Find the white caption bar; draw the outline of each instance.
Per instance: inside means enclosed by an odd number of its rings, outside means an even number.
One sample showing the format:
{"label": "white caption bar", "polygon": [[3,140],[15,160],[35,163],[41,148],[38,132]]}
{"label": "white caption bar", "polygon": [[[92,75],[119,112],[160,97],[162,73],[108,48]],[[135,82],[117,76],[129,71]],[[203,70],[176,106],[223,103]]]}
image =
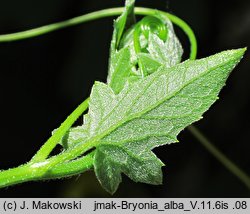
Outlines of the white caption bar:
{"label": "white caption bar", "polygon": [[83,213],[92,214],[122,214],[137,213],[141,214],[168,213],[174,214],[177,213],[188,213],[203,214],[207,213],[216,214],[250,214],[250,198],[197,198],[171,198],[173,199],[165,198],[89,198],[47,198],[49,199],[41,198],[32,199],[30,198],[7,198],[9,199],[0,198],[0,214],[6,213],[30,214],[60,214],[63,212],[69,214],[85,214]]}

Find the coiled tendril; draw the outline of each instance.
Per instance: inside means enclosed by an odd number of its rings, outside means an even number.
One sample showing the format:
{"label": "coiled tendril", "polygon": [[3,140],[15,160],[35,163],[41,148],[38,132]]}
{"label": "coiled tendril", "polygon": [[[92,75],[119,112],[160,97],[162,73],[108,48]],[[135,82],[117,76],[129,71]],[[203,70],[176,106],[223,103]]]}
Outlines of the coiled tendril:
{"label": "coiled tendril", "polygon": [[142,34],[147,40],[148,40],[150,32],[156,34],[159,38],[165,42],[167,38],[168,34],[168,30],[164,22],[160,19],[154,16],[147,16],[137,23],[134,29],[134,45],[135,51],[136,53],[143,52],[144,52],[142,47],[140,38]]}

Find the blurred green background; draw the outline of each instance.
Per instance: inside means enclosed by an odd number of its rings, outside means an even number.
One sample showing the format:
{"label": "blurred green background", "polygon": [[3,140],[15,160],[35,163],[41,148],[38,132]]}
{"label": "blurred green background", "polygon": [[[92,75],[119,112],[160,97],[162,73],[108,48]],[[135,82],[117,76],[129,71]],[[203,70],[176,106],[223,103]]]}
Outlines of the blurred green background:
{"label": "blurred green background", "polygon": [[[37,38],[10,43],[0,43],[0,60],[1,128],[0,169],[7,169],[29,161],[32,156],[50,135],[52,130],[58,127],[71,111],[89,95],[93,82],[97,80],[106,82],[109,48],[112,32],[112,18],[107,18],[54,32]],[[164,176],[164,183],[160,187],[131,182],[125,175],[119,189],[113,196],[118,197],[250,197],[250,193],[242,183],[216,160],[186,129],[179,136],[180,143],[161,147],[154,150],[167,166],[163,168]],[[198,58],[204,57],[226,49],[250,46],[250,1],[216,0],[137,0],[137,6],[151,7],[170,12],[180,17],[192,26],[197,36],[199,45]],[[220,95],[221,99],[204,115],[204,119],[196,124],[218,148],[250,175],[250,145],[249,141],[250,128],[249,124],[250,90],[250,52],[248,51],[242,61],[229,78],[227,85]],[[124,0],[52,0],[35,1],[29,0],[0,0],[0,34],[9,33],[28,29],[63,20],[89,12],[110,7],[123,6]],[[0,190],[0,197],[111,197],[100,187],[92,171],[68,179],[39,182],[32,182],[6,188]],[[187,58],[189,51],[189,42],[181,30],[175,29],[185,49],[184,57]]]}

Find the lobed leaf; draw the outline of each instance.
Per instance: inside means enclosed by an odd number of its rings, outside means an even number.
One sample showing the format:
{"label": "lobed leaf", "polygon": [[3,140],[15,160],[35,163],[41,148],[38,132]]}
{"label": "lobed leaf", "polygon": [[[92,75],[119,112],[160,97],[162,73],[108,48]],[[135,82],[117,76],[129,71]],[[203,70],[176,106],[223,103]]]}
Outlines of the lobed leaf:
{"label": "lobed leaf", "polygon": [[134,0],[127,0],[125,9],[122,15],[115,21],[113,37],[111,44],[108,84],[97,82],[93,85],[89,103],[89,112],[84,117],[84,125],[71,129],[61,142],[65,149],[69,149],[80,143],[93,142],[96,148],[94,158],[94,168],[97,178],[103,187],[110,193],[115,193],[122,179],[122,172],[136,182],[142,182],[152,184],[160,184],[162,180],[162,173],[161,169],[164,164],[158,159],[152,151],[155,147],[176,142],[178,133],[192,123],[199,120],[202,116],[217,99],[219,93],[232,69],[236,66],[244,53],[245,49],[230,50],[199,60],[190,60],[180,63],[183,51],[180,43],[174,33],[172,23],[156,11],[155,16],[165,21],[168,31],[168,37],[164,43],[156,34],[150,33],[148,40],[145,44],[147,48],[147,53],[135,53],[133,41],[134,21]]}
{"label": "lobed leaf", "polygon": [[97,142],[94,168],[98,179],[105,189],[111,193],[115,192],[121,180],[120,173],[124,173],[132,179],[136,181],[155,184],[160,183],[161,177],[161,169],[162,164],[154,155],[151,151],[152,148],[162,145],[177,142],[177,136],[179,132],[192,123],[200,119],[202,115],[216,100],[219,92],[224,85],[229,74],[239,61],[244,53],[245,49],[237,49],[223,52],[200,60],[192,61],[187,61],[170,68],[163,65],[157,71],[143,79],[137,81],[129,87],[125,87],[117,96],[108,85],[98,82],[96,82],[92,90],[89,107],[88,122],[89,131],[87,135],[89,140],[93,139]]}

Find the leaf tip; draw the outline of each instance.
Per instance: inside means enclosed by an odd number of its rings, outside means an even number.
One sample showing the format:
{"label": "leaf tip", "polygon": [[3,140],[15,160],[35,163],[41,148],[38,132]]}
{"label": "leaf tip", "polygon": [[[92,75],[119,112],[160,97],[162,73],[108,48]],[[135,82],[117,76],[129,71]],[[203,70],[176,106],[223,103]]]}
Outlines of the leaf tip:
{"label": "leaf tip", "polygon": [[245,47],[243,48],[236,49],[233,51],[237,52],[237,53],[241,59],[247,50],[247,47]]}
{"label": "leaf tip", "polygon": [[244,50],[245,52],[248,48],[249,47],[247,47],[241,48]]}
{"label": "leaf tip", "polygon": [[247,50],[249,48],[246,47],[238,49],[242,54],[243,56],[244,54]]}

